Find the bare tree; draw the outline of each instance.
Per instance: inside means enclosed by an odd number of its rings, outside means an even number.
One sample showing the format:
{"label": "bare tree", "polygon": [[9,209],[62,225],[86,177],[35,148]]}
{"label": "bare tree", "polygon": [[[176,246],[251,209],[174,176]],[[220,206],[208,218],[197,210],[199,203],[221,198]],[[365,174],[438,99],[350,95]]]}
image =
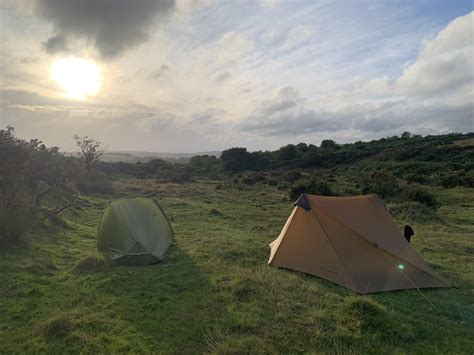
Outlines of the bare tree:
{"label": "bare tree", "polygon": [[87,136],[81,137],[74,135],[73,138],[81,151],[81,157],[84,162],[86,169],[90,171],[94,164],[98,162],[103,154],[105,150],[102,146],[102,143],[94,139]]}

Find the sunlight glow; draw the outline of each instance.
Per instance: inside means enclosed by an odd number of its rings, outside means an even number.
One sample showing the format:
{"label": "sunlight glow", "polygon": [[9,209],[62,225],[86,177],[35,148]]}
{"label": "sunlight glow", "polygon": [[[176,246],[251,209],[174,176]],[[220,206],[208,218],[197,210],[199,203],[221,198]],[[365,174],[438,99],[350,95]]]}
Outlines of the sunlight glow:
{"label": "sunlight glow", "polygon": [[64,91],[66,97],[73,99],[82,100],[95,95],[101,87],[102,81],[102,74],[100,69],[97,64],[92,61],[80,58],[70,57],[56,60],[51,67],[51,79],[55,81]]}

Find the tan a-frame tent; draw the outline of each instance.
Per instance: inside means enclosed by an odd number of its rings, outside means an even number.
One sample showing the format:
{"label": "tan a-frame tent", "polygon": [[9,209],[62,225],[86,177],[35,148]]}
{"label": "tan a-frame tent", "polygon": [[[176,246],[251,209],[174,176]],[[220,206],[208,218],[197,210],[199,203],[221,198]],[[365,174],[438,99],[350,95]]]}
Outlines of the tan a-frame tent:
{"label": "tan a-frame tent", "polygon": [[332,197],[303,194],[295,204],[295,207],[278,238],[270,244],[271,252],[268,264],[308,273],[336,283],[361,294],[400,289],[442,287],[449,287],[449,283],[441,278],[414,250],[400,232],[380,199],[375,195],[348,197]]}

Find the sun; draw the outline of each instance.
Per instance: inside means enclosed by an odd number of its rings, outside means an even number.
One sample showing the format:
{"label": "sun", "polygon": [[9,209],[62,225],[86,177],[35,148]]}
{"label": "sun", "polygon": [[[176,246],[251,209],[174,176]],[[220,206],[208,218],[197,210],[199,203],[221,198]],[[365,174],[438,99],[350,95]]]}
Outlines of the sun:
{"label": "sun", "polygon": [[90,60],[73,57],[58,59],[52,63],[51,70],[51,79],[55,81],[64,91],[65,96],[72,99],[82,100],[92,96],[96,95],[100,88],[102,83],[102,74],[98,65]]}

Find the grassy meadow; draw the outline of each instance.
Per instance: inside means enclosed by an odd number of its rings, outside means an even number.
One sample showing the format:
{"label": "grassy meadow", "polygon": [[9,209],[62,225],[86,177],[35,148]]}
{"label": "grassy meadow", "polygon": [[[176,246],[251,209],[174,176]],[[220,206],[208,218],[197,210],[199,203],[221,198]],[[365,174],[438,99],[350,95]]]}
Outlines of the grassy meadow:
{"label": "grassy meadow", "polygon": [[[422,290],[433,306],[416,289],[360,296],[331,283],[313,276],[268,266],[269,243],[277,237],[292,209],[287,192],[268,185],[224,185],[216,181],[199,181],[185,184],[161,183],[153,179],[120,178],[114,181],[114,195],[82,195],[80,203],[64,212],[55,220],[49,220],[30,232],[33,237],[27,247],[10,248],[0,251],[0,353],[45,352],[49,353],[80,352],[235,353],[474,353],[474,188],[430,188],[441,204],[439,211],[442,221],[418,223],[397,218],[398,225],[413,224],[416,234],[411,244],[428,263],[456,286],[448,289]],[[122,266],[106,262],[96,251],[97,227],[104,209],[112,198],[150,194],[157,196],[172,222],[176,240],[163,263],[142,267]]]}

